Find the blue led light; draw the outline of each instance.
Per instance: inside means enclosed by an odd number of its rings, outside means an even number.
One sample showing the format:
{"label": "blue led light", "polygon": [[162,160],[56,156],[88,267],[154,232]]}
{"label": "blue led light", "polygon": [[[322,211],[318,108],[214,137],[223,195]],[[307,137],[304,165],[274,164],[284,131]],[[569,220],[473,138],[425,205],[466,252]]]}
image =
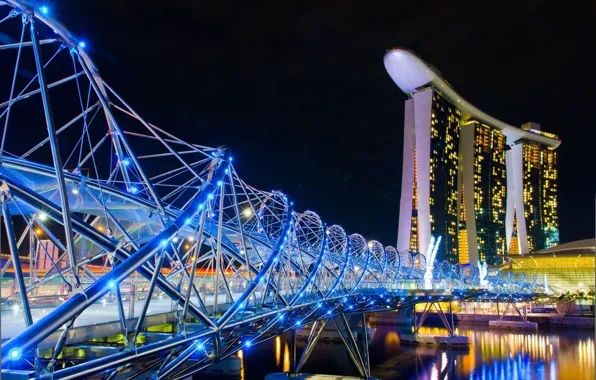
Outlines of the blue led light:
{"label": "blue led light", "polygon": [[247,341],[246,340],[245,345],[247,348],[252,346],[252,342],[251,341]]}
{"label": "blue led light", "polygon": [[191,219],[189,218],[188,217],[185,221],[185,224],[190,224],[191,223]]}
{"label": "blue led light", "polygon": [[165,239],[160,242],[161,246],[165,247],[167,245],[168,241]]}
{"label": "blue led light", "polygon": [[283,321],[285,317],[284,314],[281,314],[279,317],[279,319]]}
{"label": "blue led light", "polygon": [[323,305],[321,303],[317,303],[316,307],[317,305],[317,308],[319,308]]}
{"label": "blue led light", "polygon": [[138,192],[138,188],[137,188],[133,186],[133,187],[130,188],[130,192],[133,194],[139,193]]}
{"label": "blue led light", "polygon": [[122,161],[123,165],[127,166],[130,165],[130,160],[128,159],[126,159]]}
{"label": "blue led light", "polygon": [[219,186],[223,185],[222,184],[222,181],[218,181],[217,184]]}
{"label": "blue led light", "polygon": [[114,280],[111,280],[110,282],[109,280],[108,287],[112,289],[115,288],[116,284]]}
{"label": "blue led light", "polygon": [[21,353],[19,349],[15,348],[10,351],[9,355],[12,360],[16,360],[20,358],[21,357]]}
{"label": "blue led light", "polygon": [[209,194],[208,197],[208,199],[212,199],[210,200],[214,199],[214,195],[213,194]]}
{"label": "blue led light", "polygon": [[298,319],[295,323],[296,326],[300,326],[301,325],[301,321],[299,320]]}
{"label": "blue led light", "polygon": [[47,6],[44,6],[40,7],[40,9],[41,13],[46,14],[50,11],[49,10]]}
{"label": "blue led light", "polygon": [[80,47],[84,49],[86,46],[86,45],[85,41],[81,41],[78,43],[79,47]]}
{"label": "blue led light", "polygon": [[353,310],[353,305],[349,305],[348,308],[349,310]]}
{"label": "blue led light", "polygon": [[203,209],[204,205],[203,207],[203,204],[200,204],[198,207],[199,210]]}
{"label": "blue led light", "polygon": [[331,315],[332,311],[331,313],[331,310],[328,310],[326,314],[329,315]]}
{"label": "blue led light", "polygon": [[201,342],[200,344],[198,344],[197,348],[200,350],[204,350],[204,346]]}

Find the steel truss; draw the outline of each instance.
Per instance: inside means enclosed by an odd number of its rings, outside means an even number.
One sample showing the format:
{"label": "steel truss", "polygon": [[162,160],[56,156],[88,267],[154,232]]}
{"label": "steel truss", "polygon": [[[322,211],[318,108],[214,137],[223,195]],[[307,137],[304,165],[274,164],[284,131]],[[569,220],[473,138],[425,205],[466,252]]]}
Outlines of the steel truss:
{"label": "steel truss", "polygon": [[[158,378],[183,378],[236,353],[305,323],[315,323],[314,342],[328,318],[340,329],[363,375],[370,375],[366,349],[359,352],[347,330],[346,314],[402,308],[401,291],[422,286],[427,258],[368,241],[358,234],[349,235],[340,225],[327,226],[314,211],[294,212],[290,199],[280,191],[263,191],[246,184],[237,173],[229,150],[188,143],[143,119],[101,76],[78,38],[53,18],[50,9],[19,0],[0,1],[0,29],[5,37],[0,45],[3,85],[0,101],[1,140],[0,145],[0,188],[5,240],[11,256],[2,266],[2,278],[13,272],[16,291],[2,301],[13,304],[23,316],[24,328],[2,344],[2,371],[18,369],[38,378],[67,379],[100,374],[109,379],[150,372]],[[94,342],[77,340],[74,331],[94,324],[84,320],[106,302],[112,302],[113,318],[123,339],[114,347],[95,345],[102,354],[95,358],[65,359],[69,348],[83,350]],[[432,287],[464,290],[478,288],[477,269],[444,263],[435,268]],[[170,300],[174,331],[159,336],[147,331],[152,305],[163,299]],[[534,291],[535,281],[489,278],[489,291],[526,294]],[[44,299],[47,287],[56,287],[51,297],[63,300],[45,315],[37,315],[33,309],[35,299]],[[48,263],[44,271],[38,270],[41,261]]]}

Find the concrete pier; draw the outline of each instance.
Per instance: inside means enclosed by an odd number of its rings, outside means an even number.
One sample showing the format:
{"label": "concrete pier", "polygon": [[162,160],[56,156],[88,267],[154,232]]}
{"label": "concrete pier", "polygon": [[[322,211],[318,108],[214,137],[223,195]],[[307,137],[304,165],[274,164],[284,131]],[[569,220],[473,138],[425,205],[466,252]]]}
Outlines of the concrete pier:
{"label": "concrete pier", "polygon": [[400,309],[398,311],[394,311],[371,313],[368,316],[368,320],[371,325],[412,325],[413,321],[412,313],[413,311],[413,307],[406,307],[408,308]]}
{"label": "concrete pier", "polygon": [[[333,375],[317,374],[299,373],[295,374],[281,373],[272,373],[265,376],[265,380],[278,380],[289,379],[289,378],[297,380],[360,380],[361,378],[357,377]],[[374,378],[368,378],[372,380],[376,378]]]}
{"label": "concrete pier", "polygon": [[469,348],[469,338],[466,336],[446,336],[430,334],[413,333],[411,334],[399,334],[401,344],[428,346],[436,346],[458,348]]}
{"label": "concrete pier", "polygon": [[537,330],[539,325],[535,322],[523,321],[510,321],[498,320],[489,321],[489,328],[493,329],[516,330]]}
{"label": "concrete pier", "polygon": [[[322,342],[328,342],[340,343],[342,342],[341,338],[339,334],[333,325],[327,324],[324,329],[319,340]],[[296,338],[299,340],[307,340],[310,334],[311,328],[297,328],[296,331]],[[356,340],[361,340],[363,331],[362,327],[351,327],[351,332]],[[370,340],[370,331],[367,327],[367,334]]]}
{"label": "concrete pier", "polygon": [[201,372],[204,374],[208,374],[210,377],[217,376],[240,376],[242,369],[242,361],[240,357],[236,356],[231,356],[227,358],[214,364]]}

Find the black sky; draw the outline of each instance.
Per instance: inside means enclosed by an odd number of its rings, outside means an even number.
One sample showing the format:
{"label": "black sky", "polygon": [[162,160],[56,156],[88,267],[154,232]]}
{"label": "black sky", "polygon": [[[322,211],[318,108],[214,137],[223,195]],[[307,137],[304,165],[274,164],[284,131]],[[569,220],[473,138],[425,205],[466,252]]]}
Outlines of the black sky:
{"label": "black sky", "polygon": [[386,49],[396,45],[408,48],[436,67],[461,95],[486,112],[514,125],[529,121],[540,123],[543,129],[560,135],[560,235],[563,242],[594,236],[596,82],[594,78],[596,33],[594,4],[574,2],[501,1],[491,8],[478,1],[471,3],[408,1],[377,2],[371,1],[232,2],[224,1],[75,1],[54,0],[51,11],[76,34],[87,38],[90,53],[104,77],[146,119],[191,142],[212,146],[225,145],[234,151],[236,167],[247,182],[264,189],[283,189],[296,203],[297,210],[314,209],[327,221],[389,244],[395,244],[400,186],[404,96],[385,71],[382,59]]}

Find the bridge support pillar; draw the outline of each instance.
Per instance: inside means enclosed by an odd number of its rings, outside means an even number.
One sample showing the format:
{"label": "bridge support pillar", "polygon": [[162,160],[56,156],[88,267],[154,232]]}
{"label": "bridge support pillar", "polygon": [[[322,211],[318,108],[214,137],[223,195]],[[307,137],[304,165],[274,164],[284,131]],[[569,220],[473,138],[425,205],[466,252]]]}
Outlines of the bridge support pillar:
{"label": "bridge support pillar", "polygon": [[449,302],[450,306],[450,317],[449,319],[438,302],[430,302],[426,303],[423,311],[419,319],[416,316],[416,310],[414,307],[414,317],[413,321],[414,333],[418,333],[420,328],[422,327],[427,317],[429,312],[434,308],[442,322],[444,326],[448,331],[450,336],[454,336],[454,325],[452,309],[451,302]]}
{"label": "bridge support pillar", "polygon": [[[512,299],[508,299],[507,305],[502,314],[501,312],[499,320],[489,321],[489,328],[502,329],[527,330],[535,330],[538,328],[538,324],[534,322],[529,322],[527,318],[527,308],[524,306],[522,310],[520,310],[516,303]],[[521,320],[522,321],[518,321],[504,320],[506,315],[511,308],[515,311]]]}
{"label": "bridge support pillar", "polygon": [[368,332],[364,313],[361,314],[361,319],[357,323],[357,328],[362,328],[362,347],[359,346],[354,333],[351,328],[345,314],[342,313],[332,318],[314,322],[302,355],[294,372],[299,372],[307,361],[315,347],[326,325],[329,321],[333,324],[342,342],[346,348],[350,357],[356,368],[362,377],[367,378],[371,377],[370,370],[370,364],[368,350]]}
{"label": "bridge support pillar", "polygon": [[[296,347],[296,329],[292,329],[292,357],[291,370],[292,374],[297,372],[296,361],[297,352]],[[314,330],[314,325],[313,328]]]}
{"label": "bridge support pillar", "polygon": [[[447,301],[431,301],[424,304],[424,309],[418,319],[415,307],[414,308],[413,329],[413,334],[400,334],[400,339],[404,344],[425,345],[431,345],[455,347],[469,346],[469,338],[466,336],[461,336],[455,335],[455,329],[451,299]],[[421,334],[420,330],[432,309],[435,310],[443,325],[448,330],[448,336],[435,335],[431,334]],[[449,316],[442,307],[441,303],[449,302]]]}

